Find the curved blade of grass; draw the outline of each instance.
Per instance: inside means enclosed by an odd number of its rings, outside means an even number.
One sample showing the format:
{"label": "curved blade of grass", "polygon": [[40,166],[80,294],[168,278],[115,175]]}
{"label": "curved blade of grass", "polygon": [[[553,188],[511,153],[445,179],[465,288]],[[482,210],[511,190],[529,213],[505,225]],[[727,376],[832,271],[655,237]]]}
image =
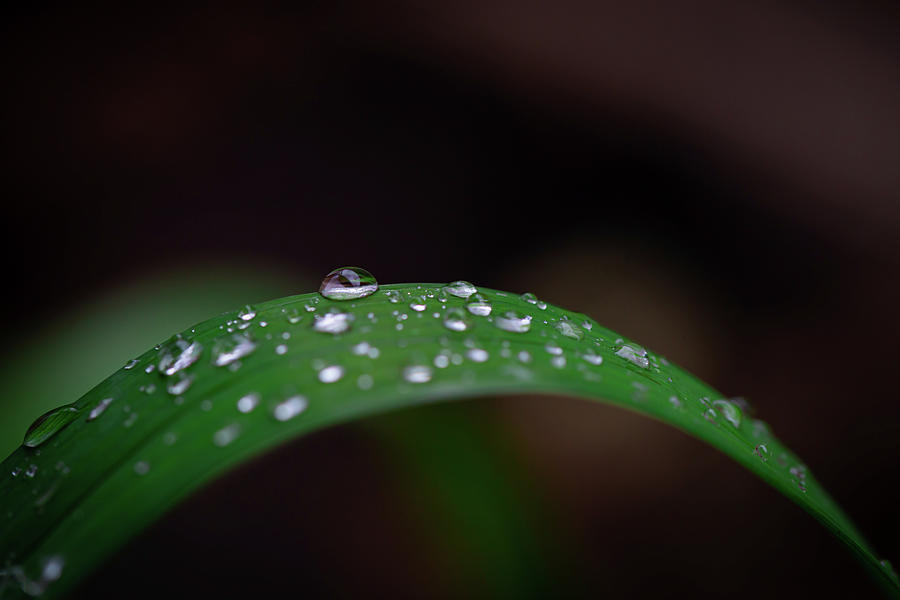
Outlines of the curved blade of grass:
{"label": "curved blade of grass", "polygon": [[[744,416],[739,404],[723,399],[716,391],[669,362],[602,327],[588,317],[513,294],[480,288],[481,298],[493,307],[490,315],[478,316],[465,309],[469,300],[445,293],[441,285],[386,285],[374,295],[350,302],[334,302],[313,294],[282,298],[206,321],[134,359],[71,406],[78,416],[52,417],[27,439],[36,447],[21,447],[4,461],[0,495],[0,596],[59,596],[72,589],[79,579],[175,502],[236,463],[287,440],[324,427],[400,407],[495,393],[519,392],[563,394],[609,402],[664,421],[710,444],[752,471],[823,523],[854,552],[889,592],[900,595],[900,587],[888,564],[883,566],[860,534],[801,461],[772,434],[764,422]],[[510,318],[507,311],[517,311],[520,320]]]}

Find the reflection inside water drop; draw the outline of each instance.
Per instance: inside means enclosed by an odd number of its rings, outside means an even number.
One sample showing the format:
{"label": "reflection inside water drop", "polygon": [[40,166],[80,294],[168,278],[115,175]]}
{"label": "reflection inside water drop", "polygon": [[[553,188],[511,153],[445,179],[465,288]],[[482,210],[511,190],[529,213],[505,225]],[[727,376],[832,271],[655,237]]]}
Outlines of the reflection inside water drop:
{"label": "reflection inside water drop", "polygon": [[526,333],[531,329],[532,316],[515,310],[509,310],[494,318],[494,322],[495,326],[507,332],[520,333]]}
{"label": "reflection inside water drop", "polygon": [[65,405],[49,411],[37,418],[30,426],[26,432],[23,441],[23,445],[30,448],[34,448],[45,442],[75,420],[76,420],[79,414],[78,409],[71,405]]}
{"label": "reflection inside water drop", "polygon": [[318,290],[321,295],[331,300],[344,301],[363,298],[372,294],[378,289],[377,281],[371,273],[359,267],[344,267],[331,271],[323,280]]}
{"label": "reflection inside water drop", "polygon": [[649,368],[649,361],[646,350],[636,345],[626,343],[614,353],[618,356],[642,368]]}
{"label": "reflection inside water drop", "polygon": [[463,280],[459,280],[443,286],[443,290],[447,293],[460,298],[466,299],[478,292],[477,289],[473,284]]}

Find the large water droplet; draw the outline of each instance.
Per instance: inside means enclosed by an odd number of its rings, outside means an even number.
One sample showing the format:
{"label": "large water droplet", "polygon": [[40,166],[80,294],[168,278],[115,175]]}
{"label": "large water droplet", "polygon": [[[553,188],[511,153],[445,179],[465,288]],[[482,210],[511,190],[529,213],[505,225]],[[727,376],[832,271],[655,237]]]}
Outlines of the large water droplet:
{"label": "large water droplet", "polygon": [[460,298],[467,299],[478,291],[474,285],[464,280],[458,280],[444,286],[443,290],[452,295]]}
{"label": "large water droplet", "polygon": [[36,419],[27,430],[24,438],[23,445],[27,447],[34,448],[45,442],[76,419],[79,413],[78,409],[71,405],[66,405],[52,410],[45,413]]}
{"label": "large water droplet", "polygon": [[338,334],[343,333],[349,330],[355,317],[350,313],[335,310],[321,315],[317,315],[311,328],[315,331],[323,333]]}
{"label": "large water droplet", "polygon": [[332,300],[341,301],[359,299],[373,294],[378,288],[378,284],[374,276],[364,269],[357,267],[343,267],[332,271],[323,279],[319,289],[321,295]]}
{"label": "large water droplet", "polygon": [[443,323],[446,328],[452,331],[460,332],[469,329],[470,325],[470,321],[468,316],[461,308],[449,308],[444,315]]}
{"label": "large water droplet", "polygon": [[160,351],[160,356],[158,364],[159,371],[169,376],[188,367],[198,360],[201,354],[203,349],[202,345],[197,342],[189,342],[183,339],[174,339],[163,346]]}
{"label": "large water droplet", "polygon": [[642,368],[649,368],[649,361],[646,350],[636,345],[626,343],[615,352],[616,355]]}
{"label": "large water droplet", "polygon": [[246,335],[236,334],[229,337],[223,338],[216,341],[213,347],[214,365],[219,366],[225,366],[252,353],[257,347],[256,343]]}
{"label": "large water droplet", "polygon": [[274,407],[273,414],[276,420],[283,422],[294,418],[306,410],[308,403],[305,397],[301,395],[296,395],[288,398]]}
{"label": "large water droplet", "polygon": [[499,315],[495,316],[494,323],[497,327],[507,332],[522,333],[528,332],[531,326],[532,316],[515,310],[511,310]]}
{"label": "large water droplet", "polygon": [[739,428],[742,420],[742,413],[740,408],[735,404],[728,400],[723,399],[719,399],[712,402],[713,406],[721,413],[724,418],[736,428]]}
{"label": "large water droplet", "polygon": [[105,412],[109,405],[113,402],[113,398],[105,398],[98,403],[90,412],[86,420],[89,422],[95,420]]}

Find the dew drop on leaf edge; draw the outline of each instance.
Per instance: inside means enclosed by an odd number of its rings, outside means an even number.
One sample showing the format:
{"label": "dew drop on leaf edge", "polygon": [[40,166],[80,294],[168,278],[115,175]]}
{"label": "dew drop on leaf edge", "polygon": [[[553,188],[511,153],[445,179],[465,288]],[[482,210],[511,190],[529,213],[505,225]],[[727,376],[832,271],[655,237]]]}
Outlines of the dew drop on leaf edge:
{"label": "dew drop on leaf edge", "polygon": [[337,301],[345,301],[363,298],[375,293],[378,289],[378,284],[374,276],[366,270],[359,267],[348,266],[336,269],[327,274],[320,285],[319,292],[323,297]]}
{"label": "dew drop on leaf edge", "polygon": [[27,430],[23,441],[23,445],[30,448],[34,448],[45,442],[75,420],[76,420],[79,414],[78,409],[71,405],[66,405],[51,410],[38,417],[30,426]]}

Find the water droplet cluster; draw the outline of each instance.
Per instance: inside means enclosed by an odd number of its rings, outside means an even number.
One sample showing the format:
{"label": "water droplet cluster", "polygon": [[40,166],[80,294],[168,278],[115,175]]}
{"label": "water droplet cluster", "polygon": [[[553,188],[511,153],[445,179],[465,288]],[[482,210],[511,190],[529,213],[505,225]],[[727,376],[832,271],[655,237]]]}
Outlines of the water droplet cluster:
{"label": "water droplet cluster", "polygon": [[[671,364],[666,359],[606,329],[584,315],[560,309],[529,293],[517,295],[481,288],[465,281],[434,285],[381,287],[367,270],[347,266],[327,274],[317,295],[305,295],[242,308],[175,336],[140,357],[128,361],[117,374],[79,402],[45,413],[28,429],[23,443],[27,452],[8,465],[6,480],[34,486],[33,505],[49,514],[58,509],[56,492],[76,465],[58,468],[50,453],[71,434],[59,435],[76,423],[125,446],[150,436],[151,441],[127,465],[136,485],[148,485],[166,473],[165,452],[191,438],[194,430],[206,431],[202,440],[213,456],[260,443],[261,421],[289,430],[322,425],[336,406],[349,413],[351,404],[361,407],[389,406],[411,393],[469,383],[529,391],[538,383],[563,383],[572,391],[606,390],[611,399],[666,418],[710,439],[729,437],[744,445],[748,457],[789,481],[800,494],[807,494],[814,480],[805,466],[779,444],[765,423],[752,417],[753,411],[744,399],[711,397],[711,390]],[[46,588],[54,579],[55,568],[22,580]],[[231,378],[242,388],[221,385]],[[266,379],[277,375],[279,383],[274,387]]]}

